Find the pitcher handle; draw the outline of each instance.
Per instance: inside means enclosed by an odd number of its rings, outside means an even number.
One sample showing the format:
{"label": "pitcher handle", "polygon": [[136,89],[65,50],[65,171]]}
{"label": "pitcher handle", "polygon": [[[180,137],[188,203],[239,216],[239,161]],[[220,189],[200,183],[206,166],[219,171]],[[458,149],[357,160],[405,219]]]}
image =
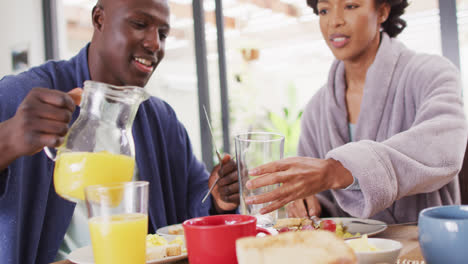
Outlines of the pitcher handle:
{"label": "pitcher handle", "polygon": [[50,159],[55,162],[57,157],[56,150],[54,151],[56,152],[52,151],[49,147],[45,147],[43,148],[45,153],[48,157]]}
{"label": "pitcher handle", "polygon": [[271,232],[264,228],[260,227],[257,226],[256,229],[256,235],[260,234],[258,233],[263,233],[267,235],[272,235]]}

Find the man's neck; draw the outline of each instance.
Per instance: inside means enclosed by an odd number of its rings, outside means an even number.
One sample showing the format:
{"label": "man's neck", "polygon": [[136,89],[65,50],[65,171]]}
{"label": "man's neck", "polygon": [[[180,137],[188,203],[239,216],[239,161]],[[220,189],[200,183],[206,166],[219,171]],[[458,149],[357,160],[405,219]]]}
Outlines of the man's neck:
{"label": "man's neck", "polygon": [[118,85],[120,84],[118,84],[109,79],[109,73],[105,66],[101,56],[99,46],[95,43],[98,43],[93,36],[93,38],[90,44],[88,51],[88,62],[90,77],[90,79],[94,81]]}
{"label": "man's neck", "polygon": [[[97,81],[98,78],[96,77],[100,74],[97,74],[99,62],[97,61],[98,55],[98,50],[94,41],[91,41],[91,42],[88,49],[88,64],[90,76],[90,79],[93,80]],[[94,36],[93,39],[94,40]]]}

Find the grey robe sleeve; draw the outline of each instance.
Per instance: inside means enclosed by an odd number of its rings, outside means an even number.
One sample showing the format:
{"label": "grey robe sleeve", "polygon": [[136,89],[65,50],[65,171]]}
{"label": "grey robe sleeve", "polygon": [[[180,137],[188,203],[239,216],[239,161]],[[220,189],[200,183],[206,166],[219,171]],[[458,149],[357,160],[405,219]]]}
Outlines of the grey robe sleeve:
{"label": "grey robe sleeve", "polygon": [[[361,191],[332,191],[340,207],[353,216],[366,218],[372,216],[390,206],[397,200],[403,197],[421,193],[427,193],[436,191],[453,180],[461,167],[467,139],[467,127],[463,107],[461,93],[461,84],[457,69],[445,60],[435,56],[416,57],[417,61],[412,61],[409,74],[412,78],[407,81],[413,93],[413,98],[405,98],[405,100],[415,100],[416,112],[413,124],[410,129],[399,133],[382,142],[367,140],[347,144],[329,151],[325,157],[339,160],[359,181]],[[393,113],[404,118],[406,113]]]}

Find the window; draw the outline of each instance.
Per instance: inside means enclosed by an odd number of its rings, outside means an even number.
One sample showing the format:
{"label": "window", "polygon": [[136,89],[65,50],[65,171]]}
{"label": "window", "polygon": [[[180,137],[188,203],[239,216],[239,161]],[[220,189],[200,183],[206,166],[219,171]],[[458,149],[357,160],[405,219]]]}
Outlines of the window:
{"label": "window", "polygon": [[[300,114],[305,105],[315,93],[327,81],[328,71],[334,58],[323,39],[318,24],[318,18],[306,4],[306,0],[277,0],[267,1],[245,0],[223,0],[224,25],[230,117],[231,152],[234,152],[233,136],[240,132],[251,130],[272,130],[286,135],[285,157],[295,155],[300,126],[299,121]],[[170,0],[172,30],[166,44],[166,57],[146,87],[151,94],[162,98],[172,105],[181,121],[186,126],[196,154],[201,159],[200,125],[199,120],[192,9],[192,0]],[[441,55],[441,40],[438,4],[438,0],[412,1],[403,17],[409,25],[398,38],[410,48],[422,52]],[[222,147],[222,133],[217,40],[215,13],[215,0],[204,0],[205,25],[212,119],[217,145]],[[67,58],[73,55],[91,39],[92,30],[90,14],[95,1],[83,0],[63,0],[63,15],[66,25],[61,43],[65,51],[62,57]],[[464,29],[463,14],[467,8],[468,0],[459,0],[460,35],[462,40],[462,69],[466,68],[463,63],[468,42],[463,40]]]}
{"label": "window", "polygon": [[468,0],[457,0],[457,12],[458,28],[459,38],[461,75],[464,89],[463,90],[464,94],[465,114],[468,115],[468,85],[467,87],[468,81],[468,22]]}

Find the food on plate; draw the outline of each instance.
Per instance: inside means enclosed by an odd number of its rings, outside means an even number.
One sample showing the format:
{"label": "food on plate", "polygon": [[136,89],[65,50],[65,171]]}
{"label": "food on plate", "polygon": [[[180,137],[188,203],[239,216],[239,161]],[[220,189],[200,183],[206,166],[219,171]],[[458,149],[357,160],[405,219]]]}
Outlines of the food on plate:
{"label": "food on plate", "polygon": [[146,238],[146,259],[149,260],[160,259],[162,258],[181,255],[182,253],[186,253],[186,250],[182,236],[177,236],[174,240],[169,242],[163,237],[159,235],[155,234],[148,234]]}
{"label": "food on plate", "polygon": [[328,231],[333,232],[339,237],[344,238],[348,238],[360,236],[360,233],[352,234],[347,231],[347,227],[340,222],[336,222],[332,220],[328,219],[320,221],[320,224],[316,226],[310,219],[306,218],[284,218],[282,219],[278,219],[274,227],[280,233],[288,232],[292,231],[313,230],[319,229]]}
{"label": "food on plate", "polygon": [[168,245],[168,241],[163,237],[159,235],[155,234],[148,234],[146,237],[146,243],[147,247],[156,246]]}
{"label": "food on plate", "polygon": [[171,244],[178,244],[184,249],[182,250],[186,250],[185,247],[185,242],[183,236],[177,236],[175,239],[168,243]]}
{"label": "food on plate", "polygon": [[166,257],[166,250],[165,246],[152,246],[146,248],[146,258],[147,262],[148,260],[161,259]]}
{"label": "food on plate", "polygon": [[380,249],[370,243],[369,243],[367,235],[364,235],[360,238],[349,240],[348,245],[356,252],[368,252],[379,251]]}
{"label": "food on plate", "polygon": [[172,226],[169,226],[168,231],[169,234],[174,235],[184,235],[184,231],[182,225],[176,225]]}
{"label": "food on plate", "polygon": [[337,263],[344,264],[353,264],[357,263],[355,254],[351,248],[341,239],[334,235],[330,232],[321,230],[313,230],[315,231],[292,232],[281,233],[275,236],[257,237],[247,237],[236,240],[236,252],[239,264],[282,264],[287,263],[304,264],[308,263],[323,264]]}
{"label": "food on plate", "polygon": [[340,222],[337,223],[335,233],[338,237],[344,238],[343,239],[347,238],[358,237],[362,235],[359,233],[351,234],[351,233],[347,231],[347,227],[345,226]]}
{"label": "food on plate", "polygon": [[310,219],[304,218],[281,218],[283,219],[278,219],[275,225],[274,226],[275,229],[290,228],[298,228],[306,224],[306,221],[308,221],[308,224],[312,224],[312,222]]}
{"label": "food on plate", "polygon": [[336,224],[333,220],[322,220],[324,221],[320,221],[319,228],[325,230],[332,232],[336,232],[337,225]]}
{"label": "food on plate", "polygon": [[169,256],[178,256],[182,254],[182,252],[181,245],[173,243],[171,244],[166,245],[166,255]]}

